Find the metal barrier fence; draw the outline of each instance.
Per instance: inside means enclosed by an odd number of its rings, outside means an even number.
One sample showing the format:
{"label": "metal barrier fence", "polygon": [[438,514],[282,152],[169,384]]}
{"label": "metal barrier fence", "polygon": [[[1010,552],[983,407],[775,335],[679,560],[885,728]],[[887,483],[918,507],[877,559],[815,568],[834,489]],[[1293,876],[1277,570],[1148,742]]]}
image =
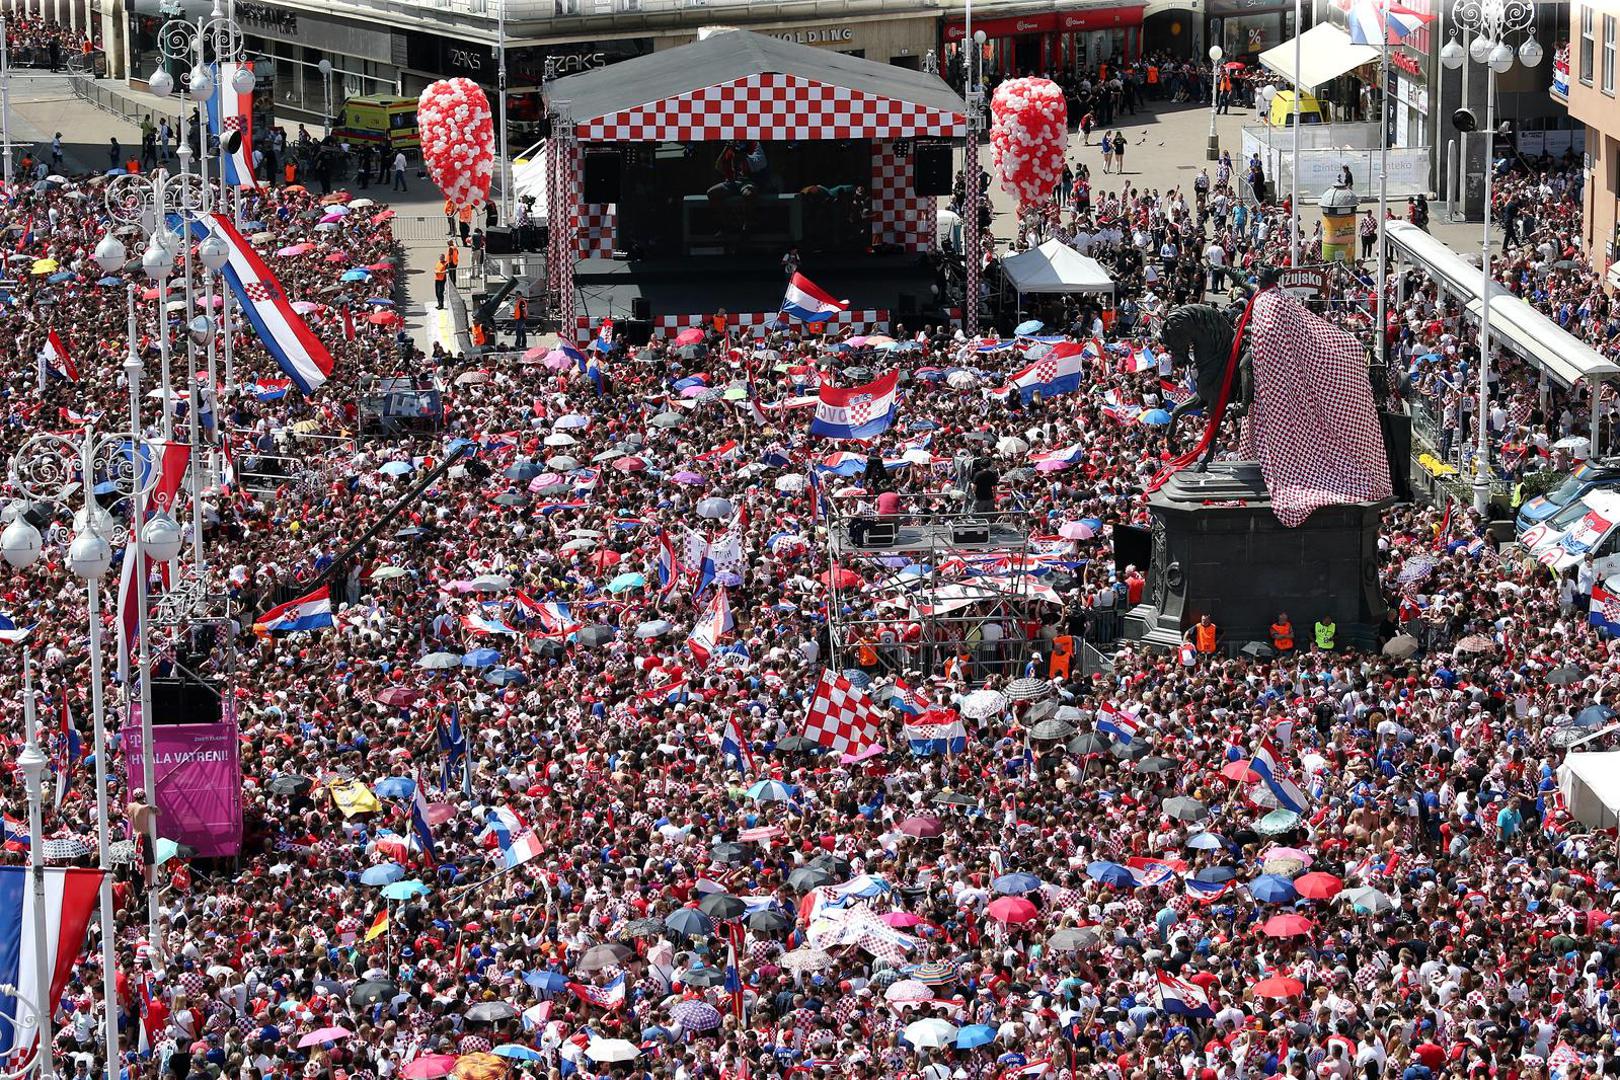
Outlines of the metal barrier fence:
{"label": "metal barrier fence", "polygon": [[138,124],[142,117],[152,114],[154,110],[152,104],[137,101],[120,93],[114,88],[116,84],[101,82],[80,71],[70,71],[69,81],[75,96],[95,106],[132,124]]}

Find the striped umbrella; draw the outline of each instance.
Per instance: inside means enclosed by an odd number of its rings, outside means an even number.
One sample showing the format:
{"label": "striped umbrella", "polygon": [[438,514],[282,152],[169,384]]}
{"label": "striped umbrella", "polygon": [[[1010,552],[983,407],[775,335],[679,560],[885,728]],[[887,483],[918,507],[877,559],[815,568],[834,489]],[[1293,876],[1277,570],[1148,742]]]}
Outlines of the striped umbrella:
{"label": "striped umbrella", "polygon": [[958,977],[958,972],[954,965],[947,962],[935,961],[919,965],[907,972],[908,977],[930,987],[939,987],[955,982]]}
{"label": "striped umbrella", "polygon": [[708,1031],[720,1027],[722,1021],[719,1011],[712,1005],[704,1001],[696,1000],[684,1000],[677,1003],[671,1010],[671,1019],[687,1031],[692,1032]]}

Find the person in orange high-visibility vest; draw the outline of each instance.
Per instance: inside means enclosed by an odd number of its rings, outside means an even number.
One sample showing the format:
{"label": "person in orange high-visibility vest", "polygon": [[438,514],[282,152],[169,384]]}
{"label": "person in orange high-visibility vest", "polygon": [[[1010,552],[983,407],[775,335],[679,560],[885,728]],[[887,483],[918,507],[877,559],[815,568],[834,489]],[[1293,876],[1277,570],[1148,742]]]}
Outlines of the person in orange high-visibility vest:
{"label": "person in orange high-visibility vest", "polygon": [[1208,613],[1204,613],[1194,625],[1184,634],[1184,640],[1189,641],[1200,655],[1207,656],[1214,654],[1217,648],[1218,630]]}
{"label": "person in orange high-visibility vest", "polygon": [[1290,652],[1295,648],[1294,630],[1287,612],[1279,612],[1276,621],[1269,627],[1274,650],[1279,654]]}
{"label": "person in orange high-visibility vest", "polygon": [[1067,678],[1070,673],[1074,648],[1074,640],[1072,636],[1066,634],[1054,637],[1049,670],[1049,676],[1053,678]]}

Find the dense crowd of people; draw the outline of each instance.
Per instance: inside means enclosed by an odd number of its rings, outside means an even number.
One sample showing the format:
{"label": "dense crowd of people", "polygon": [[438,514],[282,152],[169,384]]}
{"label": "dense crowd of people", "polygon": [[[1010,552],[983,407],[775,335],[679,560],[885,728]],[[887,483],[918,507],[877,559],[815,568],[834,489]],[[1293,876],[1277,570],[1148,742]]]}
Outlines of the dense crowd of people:
{"label": "dense crowd of people", "polygon": [[[1070,195],[1051,227],[1108,261],[1122,281],[1119,308],[1039,311],[1053,328],[1100,340],[1076,393],[1026,401],[1000,384],[1033,344],[968,342],[940,327],[840,342],[792,332],[648,348],[421,356],[397,335],[398,261],[384,206],[291,185],[246,196],[240,220],[335,359],[334,376],[312,399],[287,388],[247,324],[231,324],[235,385],[201,359],[219,401],[212,445],[222,483],[204,492],[209,581],[235,603],[234,663],[204,655],[243,740],[245,836],[239,859],[117,862],[119,1001],[102,1002],[96,925],[53,1019],[63,1071],[98,1076],[105,1010],[118,1013],[129,1080],[577,1077],[1288,1078],[1599,1077],[1619,1069],[1610,992],[1618,963],[1613,839],[1569,817],[1555,775],[1569,737],[1615,704],[1611,644],[1536,571],[1501,556],[1477,519],[1441,508],[1397,507],[1383,521],[1379,584],[1391,611],[1373,651],[1298,645],[1272,658],[1222,648],[1186,659],[1125,645],[1099,668],[1053,665],[1055,643],[1142,597],[1138,568],[1115,567],[1114,529],[1147,521],[1144,491],[1173,448],[1154,412],[1185,393],[1187,372],[1152,354],[1154,317],[1287,250],[1286,213],[1222,197],[1241,178],[1224,162],[1191,190],[1134,180]],[[167,327],[176,385],[188,387],[183,278],[158,295],[138,264],[139,236],[106,213],[104,179],[30,187],[2,210],[20,269],[0,317],[19,357],[36,357],[53,329],[76,358],[77,381],[49,364],[15,363],[4,377],[0,447],[9,457],[35,432],[128,428],[122,360],[132,344],[145,363],[142,428],[156,438],[166,401],[152,397]],[[1036,538],[1027,562],[993,570],[1029,579],[1022,610],[987,609],[961,664],[921,667],[929,643],[904,564],[828,565],[828,506],[956,504],[988,472],[994,504],[1023,514]],[[34,632],[43,738],[59,737],[62,709],[91,742],[85,592],[60,557],[75,506],[56,507],[46,559],[5,579],[3,613]],[[832,651],[833,614],[887,625],[881,648],[843,657],[881,715],[881,752],[853,761],[805,745],[804,718]],[[896,423],[869,446],[880,466],[852,477],[792,401],[891,367],[905,376]],[[355,439],[360,397],[399,373],[446,387],[444,414],[384,441]],[[1539,252],[1541,223],[1517,239],[1515,287],[1571,308],[1565,326],[1603,326],[1587,280]],[[336,625],[297,633],[253,632],[256,615],[327,584]],[[94,846],[94,801],[82,763],[45,834]],[[736,625],[694,651],[687,635],[724,587]],[[6,739],[21,741],[21,665],[0,668]],[[105,230],[126,236],[132,263],[106,274],[90,255]],[[1296,813],[1250,765],[1262,751],[1305,801]],[[1507,365],[1498,378],[1506,402],[1533,396],[1531,374]],[[22,786],[9,771],[0,781],[6,817],[25,819]],[[112,805],[141,806],[114,752]],[[1016,669],[987,665],[997,643],[1024,639]],[[961,583],[981,566],[936,568]],[[157,671],[177,662],[159,637]]]}

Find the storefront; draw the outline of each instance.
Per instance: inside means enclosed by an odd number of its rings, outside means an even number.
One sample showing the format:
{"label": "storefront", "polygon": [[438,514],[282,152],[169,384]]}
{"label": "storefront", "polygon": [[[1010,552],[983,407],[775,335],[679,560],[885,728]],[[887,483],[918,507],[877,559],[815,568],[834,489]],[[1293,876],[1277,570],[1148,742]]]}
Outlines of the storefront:
{"label": "storefront", "polygon": [[1429,94],[1423,59],[1395,50],[1390,50],[1389,85],[1390,101],[1386,120],[1388,140],[1391,147],[1421,147],[1429,144]]}
{"label": "storefront", "polygon": [[1294,0],[1210,0],[1207,9],[1206,41],[1220,44],[1228,60],[1253,64],[1260,53],[1294,37]]}
{"label": "storefront", "polygon": [[[1072,9],[1061,12],[1048,11],[973,21],[972,30],[976,38],[981,30],[987,36],[983,46],[983,67],[988,76],[1012,76],[1090,72],[1105,64],[1135,61],[1141,54],[1142,4]],[[963,19],[946,21],[943,32],[944,69],[957,79],[962,69],[962,43],[968,27]]]}
{"label": "storefront", "polygon": [[[737,22],[740,28],[800,44],[919,71],[927,53],[935,47],[936,19],[931,16],[908,17],[886,14],[868,19],[855,18],[769,23]],[[660,51],[689,43],[698,37],[694,31],[686,30],[657,38],[656,48]]]}

